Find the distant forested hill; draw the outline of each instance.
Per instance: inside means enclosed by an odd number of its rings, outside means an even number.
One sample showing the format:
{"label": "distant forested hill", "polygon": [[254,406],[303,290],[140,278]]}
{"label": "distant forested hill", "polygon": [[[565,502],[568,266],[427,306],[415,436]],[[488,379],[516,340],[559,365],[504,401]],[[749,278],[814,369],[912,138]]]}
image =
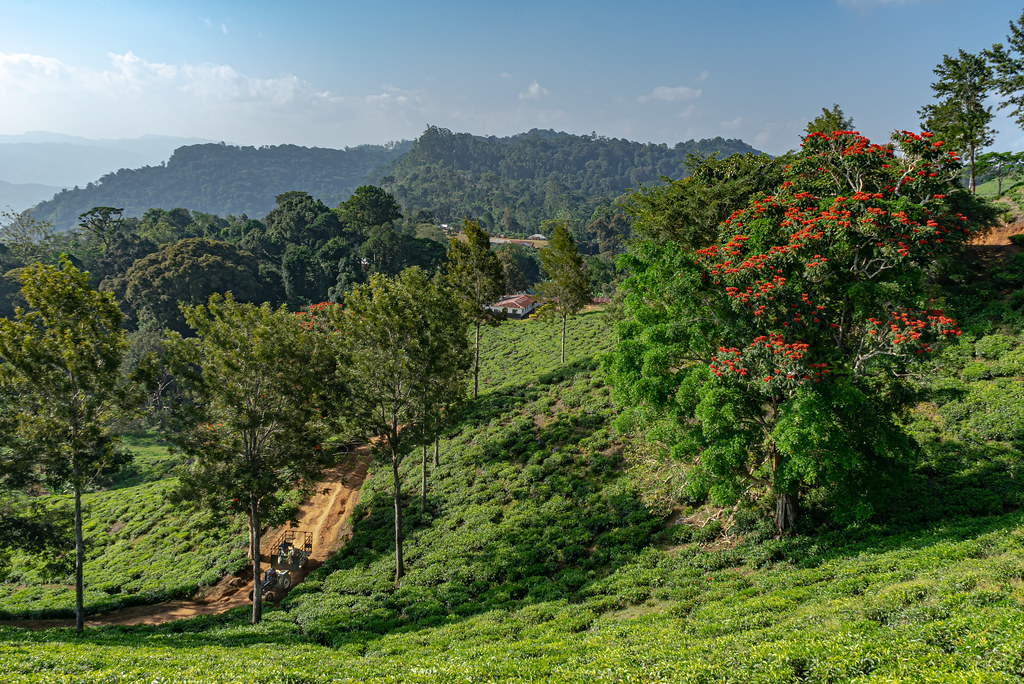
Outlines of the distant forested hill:
{"label": "distant forested hill", "polygon": [[421,210],[431,212],[439,222],[454,222],[466,217],[476,219],[486,228],[506,234],[535,232],[543,220],[560,219],[586,223],[595,209],[631,189],[658,181],[661,176],[679,177],[686,174],[683,164],[689,154],[726,156],[758,151],[740,140],[719,138],[678,143],[674,146],[641,143],[598,136],[581,136],[536,129],[508,138],[482,137],[430,126],[405,155],[396,159],[380,183],[396,197],[406,216],[413,216]]}
{"label": "distant forested hill", "polygon": [[464,218],[478,219],[489,231],[512,235],[538,232],[544,220],[568,220],[580,234],[597,217],[608,213],[614,200],[629,189],[656,182],[662,176],[681,177],[685,172],[683,164],[689,154],[728,156],[735,153],[758,152],[744,142],[720,138],[683,142],[672,146],[537,130],[506,138],[475,136],[430,126],[418,140],[385,146],[366,145],[342,150],[285,145],[259,148],[210,143],[179,147],[165,164],[109,173],[84,188],[64,191],[33,209],[35,218],[50,220],[60,230],[76,224],[78,215],[96,206],[123,207],[125,216],[141,216],[148,208],[181,208],[223,216],[264,217],[274,206],[274,196],[291,190],[303,191],[333,207],[363,184],[380,185],[393,194],[407,218],[455,223]]}
{"label": "distant forested hill", "polygon": [[165,164],[109,173],[84,188],[64,191],[33,209],[35,218],[52,221],[59,230],[76,225],[78,215],[96,206],[123,207],[125,216],[140,216],[150,208],[183,208],[223,216],[232,215],[265,216],[275,205],[275,195],[294,190],[305,191],[333,206],[346,198],[359,186],[372,181],[370,174],[409,150],[411,143],[407,141],[387,146],[367,145],[344,149],[310,148],[288,145],[260,147],[239,147],[222,144],[202,144],[179,147]]}

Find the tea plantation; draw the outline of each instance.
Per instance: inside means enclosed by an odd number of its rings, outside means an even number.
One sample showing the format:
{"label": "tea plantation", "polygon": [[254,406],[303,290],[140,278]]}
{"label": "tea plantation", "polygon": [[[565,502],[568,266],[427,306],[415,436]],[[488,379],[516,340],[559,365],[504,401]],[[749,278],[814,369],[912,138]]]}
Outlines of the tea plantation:
{"label": "tea plantation", "polygon": [[[606,313],[577,317],[566,348],[571,360],[559,367],[554,327],[530,321],[484,330],[481,397],[470,403],[460,424],[441,440],[440,466],[429,470],[426,512],[419,512],[419,452],[404,462],[407,575],[395,590],[389,472],[383,466],[365,482],[350,542],[252,628],[246,608],[159,626],[90,628],[80,638],[71,630],[0,627],[0,681],[49,682],[860,682],[1024,682],[1024,484],[1022,474],[1024,346],[1014,324],[990,325],[979,311],[974,325],[922,373],[921,401],[907,425],[922,447],[922,457],[882,490],[873,521],[853,527],[837,526],[810,500],[803,534],[776,541],[768,513],[756,507],[717,511],[693,502],[652,497],[652,484],[679,476],[684,464],[652,466],[647,456],[661,449],[655,435],[622,434],[597,356],[614,342]],[[219,531],[166,503],[161,493],[174,481],[147,460],[132,477],[153,480],[89,495],[90,555],[85,575],[91,611],[185,594],[244,563],[242,524]],[[71,599],[59,571],[24,559],[5,580],[0,607],[9,616],[69,614]]]}

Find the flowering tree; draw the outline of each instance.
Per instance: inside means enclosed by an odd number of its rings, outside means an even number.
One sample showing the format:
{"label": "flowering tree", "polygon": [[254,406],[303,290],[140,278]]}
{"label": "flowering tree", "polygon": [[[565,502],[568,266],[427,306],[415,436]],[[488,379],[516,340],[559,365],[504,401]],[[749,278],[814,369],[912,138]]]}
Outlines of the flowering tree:
{"label": "flowering tree", "polygon": [[[881,464],[907,452],[912,446],[893,420],[910,398],[900,379],[915,357],[929,353],[938,339],[959,334],[953,321],[929,298],[925,272],[939,258],[954,253],[992,214],[956,184],[960,161],[929,134],[898,133],[890,145],[877,145],[851,131],[808,134],[801,153],[786,161],[777,192],[755,195],[721,224],[713,244],[696,247],[654,237],[637,242],[626,261],[634,274],[627,282],[626,319],[620,326],[621,343],[610,363],[620,403],[666,410],[677,418],[680,433],[675,452],[695,458],[687,480],[691,493],[730,503],[759,486],[774,493],[776,532],[781,535],[794,529],[801,492],[820,485],[833,495],[858,495]],[[637,227],[641,235],[660,235],[656,217],[649,215]],[[868,513],[862,502],[844,509],[857,517]]]}

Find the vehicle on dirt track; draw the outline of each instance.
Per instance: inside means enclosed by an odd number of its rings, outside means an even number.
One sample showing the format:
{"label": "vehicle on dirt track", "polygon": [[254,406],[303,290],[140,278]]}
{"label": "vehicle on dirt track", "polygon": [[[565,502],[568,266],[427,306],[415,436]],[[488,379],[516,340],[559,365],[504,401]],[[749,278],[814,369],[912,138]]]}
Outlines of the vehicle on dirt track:
{"label": "vehicle on dirt track", "polygon": [[[270,558],[270,566],[264,574],[260,584],[263,600],[280,600],[295,581],[293,575],[305,569],[312,550],[313,532],[294,530],[285,530],[272,546],[273,552]],[[250,600],[254,597],[251,589],[249,595]]]}

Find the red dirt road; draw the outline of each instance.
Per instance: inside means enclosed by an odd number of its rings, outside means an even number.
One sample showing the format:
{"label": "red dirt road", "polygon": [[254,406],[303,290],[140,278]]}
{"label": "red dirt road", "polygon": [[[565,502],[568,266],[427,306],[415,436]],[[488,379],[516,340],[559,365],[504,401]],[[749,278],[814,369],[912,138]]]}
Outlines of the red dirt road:
{"label": "red dirt road", "polygon": [[[368,447],[360,447],[348,457],[343,465],[326,472],[314,496],[300,507],[298,524],[269,530],[261,539],[261,549],[268,549],[275,539],[286,529],[311,530],[314,534],[313,552],[310,557],[309,570],[318,567],[349,538],[351,530],[349,519],[351,511],[359,501],[360,489],[369,468],[370,456]],[[236,607],[249,604],[248,592],[253,583],[236,576],[226,576],[220,582],[190,599],[127,608],[87,617],[85,626],[138,625],[145,624],[154,625],[201,615],[222,613]],[[0,625],[34,628],[74,627],[74,620],[34,620],[0,621]],[[304,580],[304,574],[296,577],[293,573],[293,585]],[[264,560],[270,557],[264,552]]]}

